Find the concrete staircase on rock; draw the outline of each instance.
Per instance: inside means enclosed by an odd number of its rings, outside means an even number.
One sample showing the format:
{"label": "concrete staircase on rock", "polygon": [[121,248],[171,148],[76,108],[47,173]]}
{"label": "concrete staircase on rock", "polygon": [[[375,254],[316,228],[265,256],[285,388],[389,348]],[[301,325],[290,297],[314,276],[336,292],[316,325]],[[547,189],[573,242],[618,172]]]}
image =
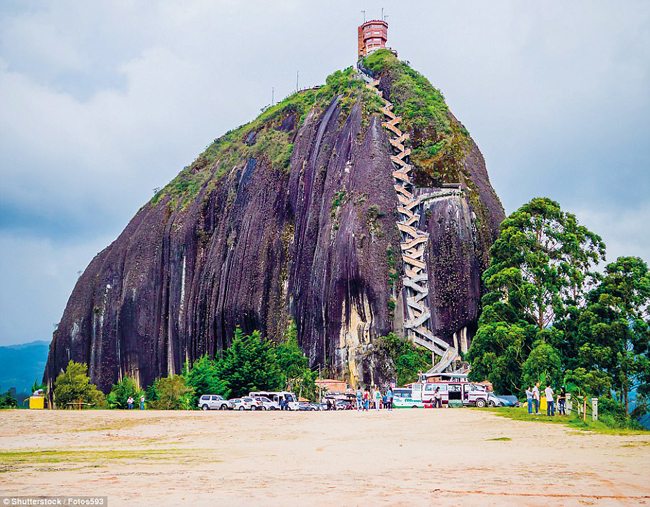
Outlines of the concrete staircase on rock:
{"label": "concrete staircase on rock", "polygon": [[440,192],[424,195],[415,196],[411,173],[412,167],[409,162],[410,149],[404,145],[409,139],[409,133],[401,131],[398,126],[402,119],[394,114],[392,103],[383,97],[383,93],[378,89],[379,81],[372,78],[360,64],[359,69],[368,87],[378,95],[385,105],[381,110],[385,118],[381,125],[391,134],[390,143],[393,149],[391,160],[394,166],[393,177],[398,200],[398,228],[401,233],[401,252],[405,276],[403,282],[406,294],[407,317],[404,325],[408,338],[418,345],[426,348],[440,358],[428,373],[437,373],[444,372],[458,356],[456,349],[430,332],[430,321],[431,315],[427,300],[429,290],[427,268],[424,255],[429,239],[429,234],[417,228],[420,220],[421,205],[423,201],[443,196]]}

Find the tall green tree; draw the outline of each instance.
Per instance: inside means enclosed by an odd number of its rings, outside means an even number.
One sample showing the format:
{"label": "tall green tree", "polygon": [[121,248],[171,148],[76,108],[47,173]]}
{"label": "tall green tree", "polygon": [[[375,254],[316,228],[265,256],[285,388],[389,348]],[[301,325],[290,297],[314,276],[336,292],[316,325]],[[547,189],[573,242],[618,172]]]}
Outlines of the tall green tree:
{"label": "tall green tree", "polygon": [[231,391],[231,396],[238,397],[246,395],[251,391],[268,390],[279,390],[283,388],[283,375],[278,364],[274,347],[267,341],[261,339],[258,331],[254,331],[251,335],[245,335],[238,326],[231,346],[223,352],[222,358],[217,365],[219,379],[227,383]]}
{"label": "tall green tree", "polygon": [[[556,349],[561,346],[565,335],[550,328],[557,319],[566,315],[570,306],[582,305],[584,289],[596,278],[593,268],[604,255],[604,245],[600,237],[579,224],[575,216],[562,210],[559,204],[547,198],[535,198],[513,213],[500,225],[500,237],[491,248],[491,264],[482,277],[488,292],[483,298],[483,312],[479,320],[479,327],[466,358],[472,362],[471,378],[475,380],[487,378],[501,391],[519,394],[523,389],[522,379],[523,367],[537,341],[547,341]],[[555,353],[548,356],[555,358]]]}
{"label": "tall green tree", "polygon": [[195,361],[191,368],[186,375],[186,384],[194,389],[194,393],[192,401],[192,405],[196,404],[200,396],[206,394],[213,394],[228,397],[230,390],[227,385],[227,383],[219,378],[219,371],[217,362],[206,354]]}
{"label": "tall green tree", "polygon": [[81,402],[83,407],[103,408],[106,404],[105,397],[103,393],[97,389],[95,385],[90,383],[90,380],[87,374],[87,365],[84,363],[78,363],[71,360],[68,365],[65,372],[60,374],[55,380],[54,389],[54,398],[57,408],[61,409],[70,408],[74,408],[75,403]]}
{"label": "tall green tree", "polygon": [[297,326],[292,320],[284,333],[283,341],[277,344],[275,348],[275,353],[278,366],[282,376],[282,383],[286,390],[294,392],[299,396],[311,399],[316,399],[318,390],[315,381],[318,373],[313,371],[309,367],[309,360],[303,353],[298,344],[297,337]]}
{"label": "tall green tree", "polygon": [[629,396],[632,388],[636,388],[641,406],[647,407],[650,394],[650,362],[649,358],[650,326],[650,276],[647,264],[641,259],[634,257],[619,257],[616,262],[608,264],[605,269],[605,274],[601,282],[588,296],[588,307],[581,317],[577,344],[580,364],[588,371],[606,372],[611,380],[611,385],[624,405],[627,414],[629,410]]}

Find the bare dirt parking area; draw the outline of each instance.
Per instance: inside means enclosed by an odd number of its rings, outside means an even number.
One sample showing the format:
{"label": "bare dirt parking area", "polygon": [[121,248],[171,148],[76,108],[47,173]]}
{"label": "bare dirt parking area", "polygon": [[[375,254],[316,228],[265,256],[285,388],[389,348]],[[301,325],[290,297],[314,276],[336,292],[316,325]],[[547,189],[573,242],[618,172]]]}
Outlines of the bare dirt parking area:
{"label": "bare dirt parking area", "polygon": [[650,505],[650,435],[615,436],[574,431],[563,426],[508,420],[477,409],[436,410],[408,409],[389,412],[286,412],[28,411],[0,411],[0,495],[107,495],[109,506],[234,505],[495,505],[571,506],[576,505]]}

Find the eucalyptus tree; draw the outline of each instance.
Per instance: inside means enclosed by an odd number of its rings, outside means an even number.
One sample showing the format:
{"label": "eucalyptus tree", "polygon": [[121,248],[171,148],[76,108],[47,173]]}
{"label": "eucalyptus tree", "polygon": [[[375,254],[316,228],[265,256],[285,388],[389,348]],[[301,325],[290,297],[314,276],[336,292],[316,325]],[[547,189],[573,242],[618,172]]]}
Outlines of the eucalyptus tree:
{"label": "eucalyptus tree", "polygon": [[606,373],[611,383],[611,387],[625,406],[625,414],[629,414],[629,393],[635,387],[637,391],[639,412],[647,407],[650,394],[650,275],[647,264],[638,257],[619,257],[616,261],[607,265],[602,281],[588,296],[588,306],[581,316],[577,338],[578,364],[587,371]]}
{"label": "eucalyptus tree", "polygon": [[[547,198],[535,198],[507,217],[500,226],[500,236],[491,248],[491,262],[483,277],[487,292],[483,299],[483,312],[479,320],[479,327],[467,356],[472,363],[471,377],[475,379],[489,378],[498,390],[509,392],[522,392],[522,370],[534,347],[545,347],[532,358],[555,357],[556,352],[547,348],[548,343],[553,347],[561,345],[564,335],[551,327],[556,320],[567,315],[569,308],[584,305],[583,293],[597,278],[594,268],[604,256],[605,246],[600,237],[578,223],[575,215],[563,211],[558,203]],[[527,370],[536,372],[537,366],[529,363]]]}

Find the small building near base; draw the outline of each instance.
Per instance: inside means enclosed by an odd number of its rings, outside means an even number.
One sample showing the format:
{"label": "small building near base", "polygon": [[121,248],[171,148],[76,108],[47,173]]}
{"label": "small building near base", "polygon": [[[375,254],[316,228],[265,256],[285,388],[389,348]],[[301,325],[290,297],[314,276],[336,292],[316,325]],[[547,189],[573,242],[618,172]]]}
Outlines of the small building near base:
{"label": "small building near base", "polygon": [[321,379],[315,381],[316,385],[322,389],[327,391],[331,393],[346,393],[347,385],[345,381],[330,379]]}

